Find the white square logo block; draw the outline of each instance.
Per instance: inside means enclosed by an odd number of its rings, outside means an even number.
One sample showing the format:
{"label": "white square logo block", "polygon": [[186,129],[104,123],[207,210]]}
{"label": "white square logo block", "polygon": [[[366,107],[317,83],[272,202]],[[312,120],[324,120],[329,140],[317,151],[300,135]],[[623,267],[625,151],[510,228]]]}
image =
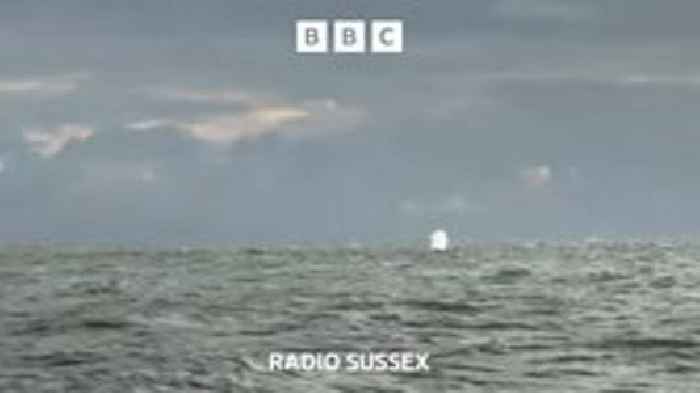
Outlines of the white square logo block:
{"label": "white square logo block", "polygon": [[403,21],[398,19],[376,19],[371,21],[371,51],[375,53],[399,53],[403,52]]}
{"label": "white square logo block", "polygon": [[328,46],[329,42],[328,37],[328,22],[326,20],[308,19],[304,20],[296,20],[296,53],[324,53],[328,51]]}
{"label": "white square logo block", "polygon": [[335,20],[333,30],[334,52],[341,53],[364,53],[366,49],[365,26],[365,22],[362,20]]}

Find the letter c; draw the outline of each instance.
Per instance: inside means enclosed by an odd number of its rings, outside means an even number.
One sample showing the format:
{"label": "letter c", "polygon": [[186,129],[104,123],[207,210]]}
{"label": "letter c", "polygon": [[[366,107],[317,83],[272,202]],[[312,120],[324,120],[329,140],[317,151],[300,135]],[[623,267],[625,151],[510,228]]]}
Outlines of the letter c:
{"label": "letter c", "polygon": [[391,33],[393,33],[393,28],[387,27],[380,31],[379,36],[380,41],[386,46],[390,46],[392,45],[394,41],[386,38],[386,34]]}

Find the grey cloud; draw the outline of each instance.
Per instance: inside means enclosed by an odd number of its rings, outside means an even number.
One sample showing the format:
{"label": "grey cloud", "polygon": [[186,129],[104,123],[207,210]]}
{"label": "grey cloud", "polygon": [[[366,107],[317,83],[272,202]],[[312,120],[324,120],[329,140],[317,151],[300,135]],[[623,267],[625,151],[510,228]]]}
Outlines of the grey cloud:
{"label": "grey cloud", "polygon": [[592,17],[596,15],[596,10],[590,3],[576,2],[569,2],[558,0],[502,0],[494,2],[493,10],[497,15],[508,18],[545,19],[555,19],[559,20],[572,21],[584,19]]}
{"label": "grey cloud", "polygon": [[262,100],[261,97],[242,90],[228,89],[202,89],[202,90],[183,88],[160,88],[158,89],[149,89],[149,94],[156,98],[175,101],[180,101],[200,103],[229,104],[239,104],[252,105]]}
{"label": "grey cloud", "polygon": [[484,207],[471,201],[464,196],[459,194],[454,194],[436,198],[432,200],[422,199],[421,200],[411,199],[401,201],[398,206],[401,213],[411,216],[424,217],[432,217],[456,215],[462,215],[470,213],[479,213],[485,211]]}
{"label": "grey cloud", "polygon": [[71,93],[78,89],[80,82],[88,78],[88,74],[71,74],[51,77],[33,77],[10,79],[0,80],[0,95],[18,95],[57,96],[66,95]]}
{"label": "grey cloud", "polygon": [[29,145],[32,151],[43,158],[52,158],[63,151],[69,144],[84,142],[94,136],[94,131],[91,127],[78,124],[65,124],[60,126],[52,128],[31,128],[25,129],[23,134],[25,142]]}
{"label": "grey cloud", "polygon": [[123,162],[111,160],[96,161],[92,160],[85,163],[81,168],[81,180],[74,185],[74,191],[85,193],[88,192],[92,193],[96,192],[101,193],[114,188],[122,188],[122,190],[128,190],[130,186],[147,185],[158,181],[160,177],[158,165],[148,161],[140,162]]}
{"label": "grey cloud", "polygon": [[520,174],[521,178],[528,186],[537,188],[546,186],[553,181],[553,173],[551,168],[547,165],[534,165],[522,169]]}

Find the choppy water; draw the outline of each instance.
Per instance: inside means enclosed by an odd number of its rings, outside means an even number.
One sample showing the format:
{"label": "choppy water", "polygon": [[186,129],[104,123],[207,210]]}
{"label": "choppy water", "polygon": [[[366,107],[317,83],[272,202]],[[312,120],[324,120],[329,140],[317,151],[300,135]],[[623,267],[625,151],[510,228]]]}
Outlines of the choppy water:
{"label": "choppy water", "polygon": [[[690,245],[664,246],[652,244],[604,243],[572,246],[475,246],[437,255],[415,250],[197,250],[185,252],[61,251],[43,248],[0,250],[0,392],[574,392],[700,392],[700,247]],[[337,350],[405,349],[431,352],[429,374],[352,374],[344,372],[268,372],[267,357],[271,350]]]}

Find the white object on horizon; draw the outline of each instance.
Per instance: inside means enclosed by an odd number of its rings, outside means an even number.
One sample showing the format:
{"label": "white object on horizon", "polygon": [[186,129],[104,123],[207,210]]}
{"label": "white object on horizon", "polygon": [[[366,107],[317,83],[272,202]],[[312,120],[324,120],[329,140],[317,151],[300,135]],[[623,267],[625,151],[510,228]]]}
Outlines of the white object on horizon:
{"label": "white object on horizon", "polygon": [[438,230],[433,231],[430,238],[430,246],[432,251],[446,251],[449,246],[449,239],[446,231],[441,229],[436,229]]}

